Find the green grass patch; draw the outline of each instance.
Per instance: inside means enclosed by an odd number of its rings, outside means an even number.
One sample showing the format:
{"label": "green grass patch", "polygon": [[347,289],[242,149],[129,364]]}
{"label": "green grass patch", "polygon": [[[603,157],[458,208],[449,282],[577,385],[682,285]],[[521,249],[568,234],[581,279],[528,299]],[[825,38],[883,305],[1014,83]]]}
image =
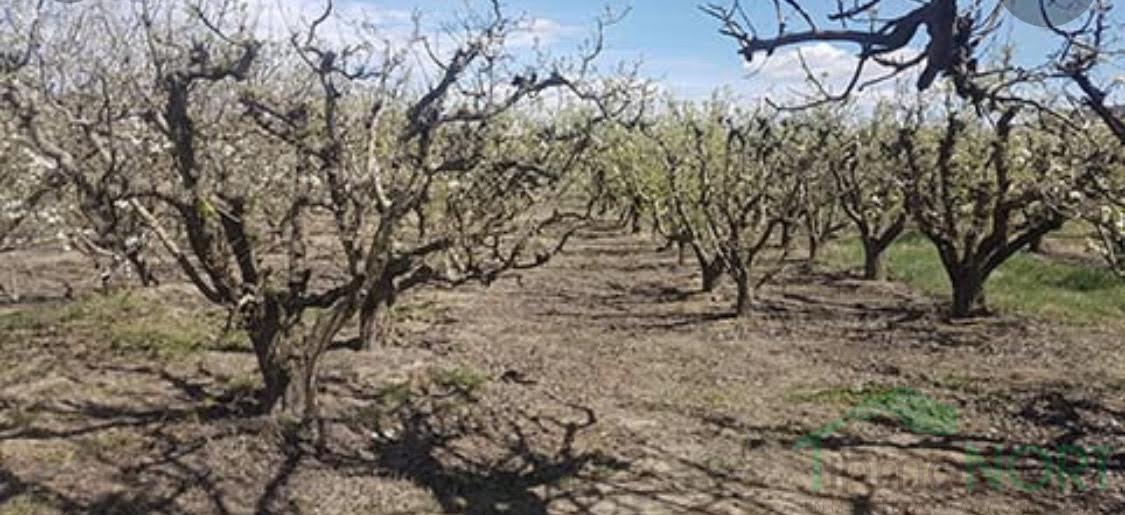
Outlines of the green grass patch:
{"label": "green grass patch", "polygon": [[845,407],[849,407],[859,404],[872,397],[888,394],[896,389],[892,386],[875,384],[856,387],[838,387],[808,390],[804,389],[790,391],[783,396],[786,401],[796,403],[809,403]]}
{"label": "green grass patch", "polygon": [[472,412],[471,406],[479,400],[476,395],[489,381],[489,377],[482,372],[467,366],[443,367],[428,368],[424,374],[403,380],[390,382],[375,389],[372,402],[358,408],[352,413],[351,418],[359,423],[374,423],[377,428],[388,422],[394,424],[403,422],[402,417],[410,418],[412,414],[427,413],[431,416],[438,413],[455,414],[459,417],[468,417]]}
{"label": "green grass patch", "polygon": [[791,402],[809,402],[827,405],[842,410],[841,416],[811,431],[806,438],[815,441],[842,430],[852,423],[866,423],[880,421],[890,422],[917,434],[942,435],[956,434],[957,430],[958,413],[956,408],[942,403],[913,389],[875,384],[858,387],[840,387],[809,391],[800,390],[787,393],[785,398]]}
{"label": "green grass patch", "polygon": [[[427,396],[435,394],[430,387],[435,385],[442,392],[455,392],[464,396],[471,396],[482,389],[489,382],[489,378],[485,373],[467,366],[457,366],[442,368],[429,368],[419,382],[408,380],[388,383],[376,389],[374,393],[374,403],[369,407],[374,414],[392,411],[415,401],[424,401]],[[436,395],[447,400],[453,400],[453,398],[443,394]]]}
{"label": "green grass patch", "polygon": [[469,367],[455,367],[451,368],[437,369],[432,372],[432,378],[435,383],[450,389],[469,394],[476,392],[488,382],[489,378],[484,373]]}
{"label": "green grass patch", "polygon": [[[999,267],[991,276],[985,287],[985,295],[989,307],[1022,315],[1083,324],[1125,321],[1125,282],[1106,269],[1061,262],[1047,257],[1020,252]],[[889,277],[946,300],[952,295],[949,281],[935,247],[923,236],[913,232],[906,234],[889,249],[884,257]],[[863,247],[856,238],[846,238],[833,244],[825,256],[834,265],[853,267],[863,263]]]}
{"label": "green grass patch", "polygon": [[935,385],[951,390],[967,393],[980,393],[982,380],[962,373],[954,372],[946,372],[933,379]]}
{"label": "green grass patch", "polygon": [[413,322],[426,323],[430,323],[440,319],[443,309],[436,301],[428,300],[414,301],[416,302],[398,303],[391,308],[391,318],[394,323]]}
{"label": "green grass patch", "polygon": [[246,337],[238,331],[221,334],[225,321],[222,313],[174,302],[165,294],[155,291],[133,290],[104,295],[92,294],[64,304],[34,306],[0,315],[0,332],[9,335],[30,335],[48,333],[61,333],[78,340],[106,346],[111,350],[124,353],[141,353],[166,358],[182,356],[202,350],[232,350],[249,348]]}
{"label": "green grass patch", "polygon": [[396,408],[410,401],[414,394],[410,384],[406,382],[389,384],[379,388],[375,393],[375,398],[378,404],[384,407],[392,408]]}
{"label": "green grass patch", "polygon": [[49,499],[39,496],[39,494],[33,492],[17,495],[6,500],[0,505],[0,515],[39,515],[53,513],[61,513]]}

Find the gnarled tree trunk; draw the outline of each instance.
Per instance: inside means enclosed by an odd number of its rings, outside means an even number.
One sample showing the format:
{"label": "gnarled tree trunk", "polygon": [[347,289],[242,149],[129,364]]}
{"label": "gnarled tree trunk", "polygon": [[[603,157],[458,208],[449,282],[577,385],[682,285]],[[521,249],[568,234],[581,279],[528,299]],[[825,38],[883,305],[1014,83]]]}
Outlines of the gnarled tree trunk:
{"label": "gnarled tree trunk", "polygon": [[299,328],[300,312],[288,312],[282,298],[267,295],[260,305],[251,306],[243,315],[263,381],[263,387],[259,394],[259,408],[263,413],[285,416],[304,421],[316,417],[317,367],[320,357],[327,348],[327,341],[335,333],[319,322],[300,334],[292,332]]}
{"label": "gnarled tree trunk", "polygon": [[807,242],[808,246],[807,251],[807,262],[810,264],[815,262],[819,254],[820,242],[820,237],[814,233],[811,226],[807,235]]}
{"label": "gnarled tree trunk", "polygon": [[751,303],[753,295],[753,290],[750,283],[750,278],[749,267],[744,263],[736,261],[730,264],[730,274],[735,283],[737,291],[736,295],[735,312],[737,316],[746,316],[750,314],[751,310]]}
{"label": "gnarled tree trunk", "polygon": [[288,342],[278,343],[276,352],[260,366],[264,382],[264,387],[260,397],[261,407],[264,412],[276,415],[290,416],[295,419],[306,420],[315,417],[316,395],[316,362],[297,353],[294,345]]}
{"label": "gnarled tree trunk", "polygon": [[630,208],[629,216],[630,230],[632,234],[639,234],[642,230],[642,212],[640,200],[634,200],[634,201]]}
{"label": "gnarled tree trunk", "polygon": [[376,342],[385,341],[390,329],[390,310],[392,306],[389,302],[376,301],[370,304],[365,304],[360,314],[359,341],[359,349],[364,350],[369,350],[373,348]]}
{"label": "gnarled tree trunk", "polygon": [[986,278],[975,269],[970,268],[955,270],[950,270],[949,275],[951,282],[953,296],[951,310],[952,318],[966,318],[977,314],[985,308],[984,299],[984,286]]}
{"label": "gnarled tree trunk", "polygon": [[697,246],[693,246],[701,271],[701,291],[707,293],[712,292],[718,286],[725,268],[721,255],[708,260],[704,252]]}
{"label": "gnarled tree trunk", "polygon": [[790,248],[792,241],[792,232],[793,230],[791,222],[786,221],[781,223],[780,240],[779,244],[780,248]]}
{"label": "gnarled tree trunk", "polygon": [[886,268],[882,258],[883,249],[877,248],[870,242],[864,241],[864,269],[863,278],[866,280],[880,281],[886,279]]}
{"label": "gnarled tree trunk", "polygon": [[301,390],[301,382],[294,379],[301,375],[298,368],[294,343],[287,334],[287,330],[296,320],[292,315],[285,312],[284,302],[276,295],[267,295],[251,304],[242,307],[242,317],[258,363],[258,369],[263,379],[263,387],[259,394],[259,409],[264,413],[287,412],[294,415],[303,416],[301,408],[308,392]]}
{"label": "gnarled tree trunk", "polygon": [[285,334],[279,327],[265,329],[251,333],[251,338],[263,382],[263,388],[259,395],[259,407],[263,413],[291,416],[298,419],[305,419],[308,414],[305,409],[315,401],[315,385],[311,384],[315,375],[314,365],[302,356],[298,348],[298,342],[290,335]]}
{"label": "gnarled tree trunk", "polygon": [[868,280],[884,280],[886,276],[886,269],[882,258],[885,252],[901,234],[905,230],[906,215],[899,216],[880,236],[873,235],[866,224],[860,224],[860,235],[864,250],[864,272],[863,279]]}
{"label": "gnarled tree trunk", "polygon": [[374,288],[364,299],[359,311],[360,332],[359,337],[359,349],[364,350],[370,350],[377,341],[381,340],[388,334],[390,319],[390,309],[394,304],[396,297],[396,292],[393,273],[396,271],[388,268],[384,272]]}

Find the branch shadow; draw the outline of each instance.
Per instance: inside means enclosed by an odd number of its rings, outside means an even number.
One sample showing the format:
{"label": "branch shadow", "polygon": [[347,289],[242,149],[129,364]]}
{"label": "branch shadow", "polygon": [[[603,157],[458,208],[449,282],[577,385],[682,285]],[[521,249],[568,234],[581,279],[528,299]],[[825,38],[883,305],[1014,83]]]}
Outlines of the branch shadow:
{"label": "branch shadow", "polygon": [[[367,409],[344,418],[352,431],[369,437],[366,445],[358,449],[346,446],[328,450],[317,456],[318,461],[337,470],[377,471],[380,475],[407,479],[429,492],[444,512],[475,514],[509,513],[547,514],[551,505],[567,494],[562,485],[587,478],[598,472],[628,470],[629,464],[602,452],[580,450],[576,440],[595,426],[597,419],[592,409],[569,402],[549,407],[558,414],[532,413],[519,408],[495,409],[477,405],[470,393],[462,390],[427,391],[406,398],[392,408],[374,413]],[[382,399],[371,397],[371,402],[382,403]]]}
{"label": "branch shadow", "polygon": [[[218,483],[223,475],[206,460],[208,446],[224,439],[259,433],[251,421],[261,414],[256,402],[236,392],[213,391],[208,381],[181,377],[157,367],[104,365],[95,370],[125,375],[136,374],[150,376],[172,387],[178,402],[170,406],[147,407],[85,399],[62,399],[48,403],[35,403],[21,408],[28,422],[0,426],[0,443],[9,441],[38,442],[58,441],[79,447],[92,468],[109,471],[104,478],[87,478],[92,481],[111,480],[119,485],[110,491],[84,488],[62,490],[51,486],[51,478],[38,479],[34,473],[24,478],[0,463],[0,508],[20,497],[28,498],[33,511],[47,509],[69,513],[122,514],[145,513],[188,513],[180,503],[188,495],[205,500],[208,512],[226,514],[231,512],[230,502]],[[18,400],[0,400],[0,406],[18,406]],[[195,427],[190,437],[185,437],[184,428]]]}

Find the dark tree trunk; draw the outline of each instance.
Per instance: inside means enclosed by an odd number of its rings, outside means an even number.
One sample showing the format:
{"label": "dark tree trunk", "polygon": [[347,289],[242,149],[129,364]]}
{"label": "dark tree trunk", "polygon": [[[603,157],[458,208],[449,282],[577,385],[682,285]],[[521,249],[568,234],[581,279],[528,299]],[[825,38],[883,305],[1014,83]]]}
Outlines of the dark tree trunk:
{"label": "dark tree trunk", "polygon": [[817,260],[820,244],[820,239],[810,227],[807,237],[808,246],[807,253],[807,261],[811,264]]}
{"label": "dark tree trunk", "polygon": [[864,273],[863,278],[866,280],[880,281],[886,279],[886,270],[882,258],[882,254],[885,248],[880,248],[873,242],[864,242]]}
{"label": "dark tree trunk", "polygon": [[371,350],[376,342],[385,341],[390,331],[390,306],[380,303],[370,307],[365,306],[360,316],[359,341],[359,350]]}
{"label": "dark tree trunk", "polygon": [[585,212],[587,217],[596,212],[597,217],[604,216],[606,209],[606,203],[602,200],[605,193],[605,186],[604,171],[599,169],[595,171],[593,183],[594,185],[594,190],[589,197],[586,205]]}
{"label": "dark tree trunk", "polygon": [[718,285],[722,277],[723,271],[720,259],[716,259],[709,263],[704,262],[702,265],[702,280],[701,287],[702,291],[708,293],[713,291]]}
{"label": "dark tree trunk", "polygon": [[421,203],[413,209],[417,219],[417,233],[419,239],[425,239],[427,232],[427,220],[425,210]]}
{"label": "dark tree trunk", "polygon": [[390,319],[390,309],[393,305],[395,300],[393,277],[386,276],[379,283],[378,287],[365,298],[359,312],[360,325],[359,346],[360,350],[369,350],[374,347],[375,342],[381,340],[388,334]]}
{"label": "dark tree trunk", "polygon": [[268,413],[272,413],[275,408],[284,404],[285,393],[292,379],[290,370],[286,369],[282,363],[260,363],[259,367],[263,380],[263,388],[259,395],[259,404],[262,411]]}
{"label": "dark tree trunk", "polygon": [[780,239],[780,244],[781,248],[789,248],[791,244],[792,240],[792,224],[786,222],[781,224]]}
{"label": "dark tree trunk", "polygon": [[701,273],[701,291],[707,293],[712,292],[718,285],[725,270],[724,262],[721,256],[716,256],[710,259],[700,246],[691,240],[686,244],[690,245],[696,257]]}
{"label": "dark tree trunk", "polygon": [[735,307],[735,311],[738,316],[746,316],[750,314],[751,310],[751,303],[753,294],[750,282],[750,276],[749,272],[744,264],[736,264],[731,272],[732,278],[736,284],[737,292]]}
{"label": "dark tree trunk", "polygon": [[954,319],[967,318],[979,314],[984,308],[984,298],[983,291],[985,279],[981,273],[974,269],[963,269],[950,272],[953,299],[951,314]]}
{"label": "dark tree trunk", "polygon": [[254,344],[264,385],[259,398],[261,410],[265,413],[288,416],[297,419],[304,420],[314,415],[310,407],[315,405],[315,362],[311,363],[297,352],[296,343],[278,335],[271,337],[263,336],[273,341],[264,341],[254,337]]}
{"label": "dark tree trunk", "polygon": [[1044,254],[1043,242],[1045,234],[1041,234],[1032,238],[1029,243],[1028,246],[1029,251],[1036,254]]}
{"label": "dark tree trunk", "polygon": [[136,251],[127,252],[126,256],[131,265],[138,275],[143,287],[147,287],[159,285],[159,282],[140,253]]}
{"label": "dark tree trunk", "polygon": [[315,367],[318,355],[307,356],[300,352],[301,345],[310,343],[299,341],[296,336],[288,333],[285,328],[293,327],[299,314],[286,313],[282,300],[274,297],[266,297],[263,305],[254,307],[252,313],[247,313],[246,325],[255,353],[263,382],[263,388],[259,395],[259,407],[263,413],[289,416],[301,420],[314,416],[316,400]]}
{"label": "dark tree trunk", "polygon": [[737,281],[736,312],[738,316],[746,316],[750,314],[751,310],[751,305],[752,293],[748,277],[742,276]]}
{"label": "dark tree trunk", "polygon": [[271,414],[285,416],[304,421],[315,418],[315,410],[311,407],[316,405],[316,380],[315,363],[308,363],[298,359],[293,359],[286,363],[280,363],[275,366],[278,373],[272,375],[275,380],[265,386],[265,390],[263,407]]}
{"label": "dark tree trunk", "polygon": [[640,210],[635,203],[630,209],[630,219],[631,233],[636,234],[640,233],[642,230],[641,218],[641,214]]}
{"label": "dark tree trunk", "polygon": [[905,228],[906,216],[901,214],[880,236],[876,237],[865,223],[859,223],[860,235],[864,249],[864,272],[863,279],[868,280],[886,280],[886,269],[883,260],[883,254],[901,234]]}

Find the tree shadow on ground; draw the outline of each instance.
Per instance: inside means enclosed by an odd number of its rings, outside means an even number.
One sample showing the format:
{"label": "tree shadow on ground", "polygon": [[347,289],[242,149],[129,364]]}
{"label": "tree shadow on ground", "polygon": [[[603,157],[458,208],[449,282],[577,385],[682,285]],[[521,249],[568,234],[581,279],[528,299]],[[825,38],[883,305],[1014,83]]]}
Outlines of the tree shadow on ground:
{"label": "tree shadow on ground", "polygon": [[[752,474],[742,474],[689,452],[656,442],[632,442],[627,446],[611,445],[607,452],[597,437],[609,428],[600,425],[594,410],[547,394],[550,400],[537,404],[535,412],[519,408],[480,405],[464,392],[432,390],[405,397],[400,391],[390,407],[383,396],[354,392],[382,410],[364,409],[335,421],[366,441],[365,445],[336,445],[315,459],[337,471],[353,471],[407,479],[428,491],[443,512],[477,514],[510,513],[632,513],[675,512],[713,514],[739,512],[786,514],[798,506],[801,513],[822,514],[839,513],[839,506],[868,506],[872,500],[837,492],[814,492],[796,484],[774,483]],[[779,443],[771,440],[781,434],[789,446],[798,436],[785,427],[758,428],[729,417],[714,416],[704,423],[739,433],[770,435],[767,439],[747,439],[743,445],[745,465],[771,456],[756,454]],[[791,466],[805,469],[808,460],[797,456]],[[792,500],[787,505],[776,502],[779,497]]]}
{"label": "tree shadow on ground", "polygon": [[867,292],[863,283],[839,274],[813,272],[807,278],[828,291],[812,294],[786,291],[764,295],[755,305],[756,311],[769,320],[800,331],[867,344],[917,344],[947,348],[988,346],[999,341],[1013,341],[1032,337],[1037,326],[1023,318],[999,315],[962,320],[951,320],[943,302],[927,297],[919,297],[874,289]]}
{"label": "tree shadow on ground", "polygon": [[[731,465],[662,442],[633,442],[626,446],[600,444],[597,435],[605,430],[592,409],[545,394],[534,409],[486,404],[464,390],[431,385],[406,392],[372,392],[351,384],[339,396],[355,402],[326,421],[330,437],[324,446],[313,445],[296,427],[274,427],[234,406],[206,407],[220,397],[203,377],[182,378],[162,370],[137,367],[126,373],[153,374],[181,392],[188,405],[148,410],[77,401],[29,408],[71,422],[64,428],[34,422],[29,429],[0,431],[0,441],[70,439],[124,428],[145,444],[100,450],[96,457],[115,479],[116,487],[87,491],[18,471],[10,464],[0,465],[0,507],[16,498],[29,498],[64,513],[292,513],[300,511],[292,479],[305,471],[329,472],[335,477],[404,478],[428,492],[441,512],[474,514],[501,513],[609,512],[622,513],[678,512],[723,513],[740,510],[762,513],[875,513],[887,507],[919,506],[907,500],[889,501],[878,492],[886,492],[886,478],[827,461],[823,472],[850,482],[847,489],[814,490],[805,481],[811,469],[809,452],[792,449],[803,433],[800,427],[760,427],[734,416],[703,411],[684,414],[715,430],[716,438],[735,438],[742,453]],[[968,443],[982,447],[1013,444],[981,435],[891,439],[866,435],[824,437],[820,449],[826,453],[896,453],[914,463],[939,465],[967,475],[966,462],[958,457]],[[954,506],[967,513],[996,499],[1015,499],[1048,511],[1067,505],[1056,497],[1039,498],[1015,492],[989,492],[965,506],[963,490],[931,491],[930,504]],[[258,452],[241,458],[266,464],[253,478],[235,478],[246,471],[215,462],[215,443],[239,437],[260,443]],[[1058,398],[1028,398],[1026,415],[1048,425],[1074,428],[1073,410],[1109,409],[1089,402],[1063,409]],[[787,479],[770,478],[752,465],[763,460],[791,476]],[[1124,462],[1115,454],[1107,464],[1112,471],[1122,471]],[[1017,470],[1034,475],[1036,467],[1017,462]],[[1088,426],[1085,432],[1103,434],[1105,428]],[[123,456],[141,448],[140,456]],[[888,424],[877,417],[872,424]]]}
{"label": "tree shadow on ground", "polygon": [[[201,381],[175,375],[162,368],[147,366],[131,367],[108,365],[95,369],[122,374],[138,374],[152,377],[172,387],[179,402],[174,405],[148,408],[94,400],[62,399],[48,403],[38,402],[19,408],[26,417],[33,419],[33,423],[0,425],[0,442],[13,439],[36,440],[70,438],[120,428],[143,428],[167,426],[186,421],[205,422],[261,416],[259,404],[243,389],[216,390],[211,387],[214,377],[205,375]],[[22,402],[0,398],[0,406],[20,406]]]}
{"label": "tree shadow on ground", "polygon": [[[214,391],[207,376],[196,378],[181,377],[154,366],[123,366],[107,365],[93,370],[107,374],[140,375],[170,386],[175,400],[165,399],[167,405],[150,407],[90,399],[64,399],[29,404],[15,400],[0,400],[0,405],[18,407],[25,422],[0,425],[0,444],[16,442],[38,446],[68,444],[78,449],[86,471],[73,479],[83,486],[72,488],[58,485],[68,483],[34,469],[21,476],[9,466],[0,466],[0,507],[19,498],[31,503],[33,512],[40,510],[97,514],[188,513],[180,504],[187,495],[205,500],[207,513],[231,513],[229,500],[218,484],[222,472],[206,462],[207,447],[225,439],[258,433],[254,425],[246,423],[260,417],[257,404],[237,391]],[[90,484],[110,480],[117,484],[112,488],[85,488]]]}
{"label": "tree shadow on ground", "polygon": [[[1103,401],[1094,399],[1080,393],[1071,394],[1061,387],[1014,393],[1016,401],[1013,414],[1027,422],[1045,429],[1054,435],[1048,444],[1054,448],[1087,444],[1092,440],[1104,446],[1108,441],[1116,439],[1118,444],[1125,443],[1125,429],[1121,425],[1121,421],[1125,420],[1125,412],[1106,405]],[[1125,469],[1125,455],[1121,449],[1117,449],[1112,458],[1114,469]]]}
{"label": "tree shadow on ground", "polygon": [[[11,442],[84,446],[103,437],[107,440],[82,453],[82,470],[98,479],[64,478],[45,469],[20,467],[18,462],[0,464],[0,508],[12,502],[33,502],[34,509],[70,513],[300,513],[292,480],[304,472],[328,473],[335,477],[406,478],[429,493],[442,511],[453,513],[549,513],[555,503],[565,502],[574,508],[602,500],[594,486],[605,476],[629,470],[629,463],[598,450],[585,450],[580,440],[597,425],[596,415],[590,408],[560,401],[537,407],[535,412],[513,407],[491,408],[480,406],[467,390],[431,388],[412,394],[389,410],[385,398],[357,388],[347,393],[360,402],[358,412],[324,419],[329,438],[320,446],[303,432],[303,426],[279,424],[218,394],[206,376],[181,377],[155,367],[103,367],[118,374],[149,375],[173,387],[179,400],[167,407],[147,409],[90,400],[69,400],[22,406],[34,419],[18,427],[0,427],[0,444]],[[253,452],[236,458],[247,465],[232,465],[222,453],[232,438],[236,448],[252,443]]]}
{"label": "tree shadow on ground", "polygon": [[628,464],[596,450],[581,450],[576,441],[597,423],[595,413],[589,408],[569,403],[556,403],[535,413],[517,408],[496,409],[478,405],[470,392],[456,389],[427,389],[421,392],[399,393],[391,402],[381,395],[362,394],[371,404],[342,419],[353,433],[368,436],[364,446],[337,446],[317,457],[319,461],[338,470],[374,471],[380,475],[407,479],[430,492],[443,511],[450,513],[487,514],[498,513],[547,514],[551,504],[570,494],[562,485],[577,483],[601,473],[628,469]]}

